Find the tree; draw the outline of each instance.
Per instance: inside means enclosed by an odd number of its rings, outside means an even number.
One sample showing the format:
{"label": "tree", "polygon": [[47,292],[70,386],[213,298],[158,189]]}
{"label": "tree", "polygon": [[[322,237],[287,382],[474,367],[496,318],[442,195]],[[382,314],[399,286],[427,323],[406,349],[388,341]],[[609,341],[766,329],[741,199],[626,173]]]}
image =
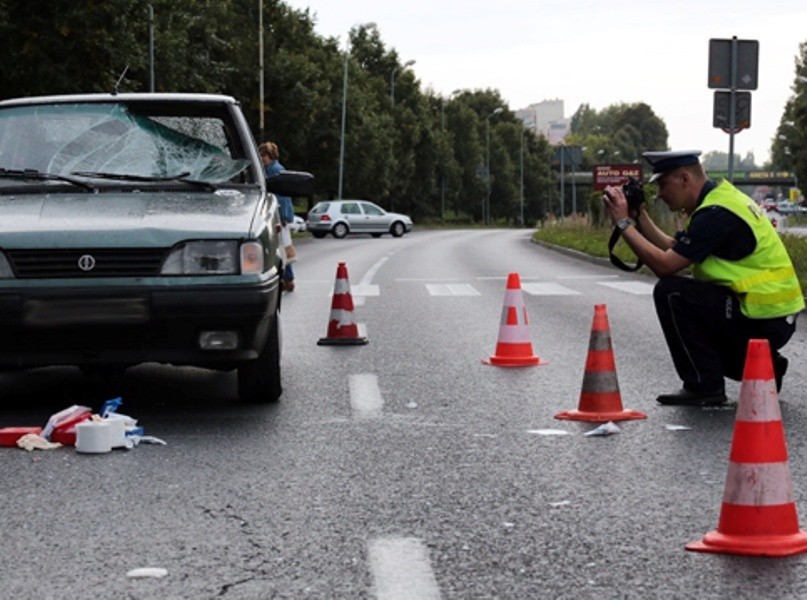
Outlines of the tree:
{"label": "tree", "polygon": [[802,187],[807,180],[807,42],[799,45],[799,54],[795,62],[795,76],[792,88],[793,93],[786,103],[784,111],[771,146],[771,162],[773,167],[793,171]]}

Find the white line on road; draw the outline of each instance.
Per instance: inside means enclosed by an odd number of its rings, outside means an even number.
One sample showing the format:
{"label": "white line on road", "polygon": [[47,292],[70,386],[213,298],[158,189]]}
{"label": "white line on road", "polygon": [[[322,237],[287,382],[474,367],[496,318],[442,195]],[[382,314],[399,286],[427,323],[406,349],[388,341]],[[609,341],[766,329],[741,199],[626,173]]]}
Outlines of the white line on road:
{"label": "white line on road", "polygon": [[455,284],[448,283],[444,284],[426,284],[427,290],[431,296],[480,296],[479,292],[469,284]]}
{"label": "white line on road", "polygon": [[381,417],[384,402],[378,385],[377,376],[374,374],[351,374],[349,378],[350,401],[353,414],[356,418],[363,419],[369,419]]}
{"label": "white line on road", "polygon": [[428,556],[428,551],[422,541],[416,538],[387,537],[370,540],[368,552],[370,566],[374,582],[377,600],[439,600],[441,596]]}
{"label": "white line on road", "polygon": [[635,281],[623,281],[621,282],[598,282],[598,284],[607,287],[632,294],[639,295],[649,295],[653,293],[654,283],[650,283]]}
{"label": "white line on road", "polygon": [[522,284],[523,291],[531,295],[580,295],[580,292],[567,288],[555,282],[543,282],[541,283],[526,283]]}

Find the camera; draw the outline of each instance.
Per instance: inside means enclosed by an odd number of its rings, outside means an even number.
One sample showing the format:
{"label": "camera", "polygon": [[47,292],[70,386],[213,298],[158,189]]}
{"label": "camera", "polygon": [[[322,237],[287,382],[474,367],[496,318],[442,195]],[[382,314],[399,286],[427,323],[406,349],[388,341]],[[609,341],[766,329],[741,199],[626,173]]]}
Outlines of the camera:
{"label": "camera", "polygon": [[629,208],[638,209],[645,200],[645,197],[642,183],[633,177],[630,177],[627,183],[623,185],[622,189],[627,201]]}

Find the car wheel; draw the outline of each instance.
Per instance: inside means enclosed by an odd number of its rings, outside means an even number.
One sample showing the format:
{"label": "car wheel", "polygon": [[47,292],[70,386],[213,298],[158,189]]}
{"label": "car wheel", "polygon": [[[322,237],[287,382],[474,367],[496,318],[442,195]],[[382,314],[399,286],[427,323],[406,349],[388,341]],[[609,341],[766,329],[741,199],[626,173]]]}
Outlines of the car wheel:
{"label": "car wheel", "polygon": [[279,315],[275,313],[270,324],[270,330],[265,344],[257,359],[238,368],[238,394],[242,401],[253,403],[273,403],[278,401],[282,393],[280,359],[280,353],[281,341]]}
{"label": "car wheel", "polygon": [[403,222],[397,221],[391,225],[390,232],[393,237],[402,237],[405,232],[405,228]]}
{"label": "car wheel", "polygon": [[321,239],[325,237],[327,233],[323,232],[314,232],[312,231],[311,233],[313,237],[317,239]]}
{"label": "car wheel", "polygon": [[336,238],[344,238],[347,234],[349,230],[348,227],[345,223],[338,223],[332,227],[332,235]]}

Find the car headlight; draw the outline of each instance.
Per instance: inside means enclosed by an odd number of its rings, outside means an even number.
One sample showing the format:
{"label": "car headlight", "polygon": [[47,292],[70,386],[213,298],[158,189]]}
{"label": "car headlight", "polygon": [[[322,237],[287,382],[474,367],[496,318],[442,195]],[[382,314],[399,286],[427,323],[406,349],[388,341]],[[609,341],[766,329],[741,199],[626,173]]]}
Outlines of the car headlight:
{"label": "car headlight", "polygon": [[15,277],[9,263],[4,254],[0,251],[0,279],[10,279]]}
{"label": "car headlight", "polygon": [[162,275],[223,275],[245,273],[260,273],[263,269],[263,252],[262,245],[258,242],[253,241],[244,243],[239,246],[238,242],[227,240],[197,241],[188,242],[173,249],[161,269]]}

